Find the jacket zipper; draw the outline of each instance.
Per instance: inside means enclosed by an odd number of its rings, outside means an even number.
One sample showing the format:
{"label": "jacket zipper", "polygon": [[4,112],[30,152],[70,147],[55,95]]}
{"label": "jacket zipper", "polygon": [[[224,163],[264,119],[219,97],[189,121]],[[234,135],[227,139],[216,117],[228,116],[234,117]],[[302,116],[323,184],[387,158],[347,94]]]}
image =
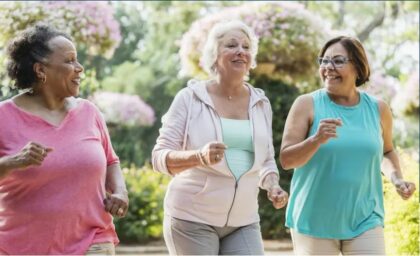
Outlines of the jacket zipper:
{"label": "jacket zipper", "polygon": [[[238,179],[237,181],[231,169],[230,168],[228,163],[227,163],[230,174],[231,172],[232,177],[235,181],[234,192],[233,198],[231,203],[230,206],[228,213],[226,217],[226,221],[224,226],[226,226],[228,223],[230,214],[233,207],[234,202],[236,197],[236,193],[238,185]],[[219,126],[222,127],[221,120],[220,116],[218,114],[215,109],[211,106],[210,106],[213,110],[214,113],[217,117],[219,122]],[[223,139],[223,134],[222,136],[222,141]]]}
{"label": "jacket zipper", "polygon": [[231,211],[233,207],[234,202],[236,197],[236,193],[238,185],[238,183],[236,180],[235,182],[234,194],[233,197],[232,202],[229,209],[227,216],[226,221],[224,226],[227,226],[229,219]]}
{"label": "jacket zipper", "polygon": [[[234,193],[231,205],[230,206],[227,216],[226,221],[224,226],[227,226],[232,208],[236,197],[236,193],[238,185],[238,182],[239,180],[244,174],[241,175],[237,181],[235,177],[228,164],[228,168],[232,176],[232,177],[235,181]],[[255,154],[255,146],[254,139],[255,137],[253,123],[251,116],[250,117],[251,125],[253,138],[253,142],[254,154]],[[221,119],[216,110],[212,106],[208,104],[213,110],[214,114],[217,116],[219,123],[220,127],[222,127],[221,123]],[[252,106],[249,106],[248,111],[249,115],[251,115],[251,110]],[[254,157],[254,161],[253,166],[255,163],[255,156]]]}

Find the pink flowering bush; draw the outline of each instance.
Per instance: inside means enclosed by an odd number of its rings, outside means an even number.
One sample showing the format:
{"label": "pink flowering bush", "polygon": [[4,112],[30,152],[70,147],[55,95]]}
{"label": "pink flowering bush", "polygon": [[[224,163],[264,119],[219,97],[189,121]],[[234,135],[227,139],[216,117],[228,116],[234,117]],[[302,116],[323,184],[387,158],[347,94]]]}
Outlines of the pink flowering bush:
{"label": "pink flowering bush", "polygon": [[89,55],[100,55],[110,58],[121,41],[120,26],[113,16],[113,7],[106,2],[88,1],[62,1],[40,2],[0,2],[0,29],[2,32],[0,36],[0,45],[4,44],[22,30],[35,23],[40,22],[51,24],[60,30],[66,32],[74,38],[78,46],[85,48]]}
{"label": "pink flowering bush", "polygon": [[288,82],[294,82],[314,79],[317,73],[316,57],[320,48],[331,33],[327,22],[322,20],[305,9],[301,4],[292,2],[274,2],[270,3],[247,3],[237,7],[229,7],[194,22],[189,30],[184,35],[181,42],[180,55],[182,68],[180,74],[184,76],[208,77],[200,64],[201,52],[204,46],[208,33],[214,24],[223,20],[239,19],[251,27],[259,38],[259,52],[257,56],[258,67],[253,72],[257,74],[265,74],[273,78],[279,78]]}
{"label": "pink flowering bush", "polygon": [[380,72],[373,72],[370,77],[370,81],[365,85],[361,86],[361,90],[365,91],[370,94],[379,98],[390,104],[393,99],[398,92],[398,89],[400,86],[398,79],[384,74]]}
{"label": "pink flowering bush", "polygon": [[155,121],[155,117],[154,110],[147,104],[137,95],[133,95],[110,92],[102,92],[98,91],[92,95],[90,99],[100,110],[103,114],[107,123],[116,125],[137,126],[151,126]]}

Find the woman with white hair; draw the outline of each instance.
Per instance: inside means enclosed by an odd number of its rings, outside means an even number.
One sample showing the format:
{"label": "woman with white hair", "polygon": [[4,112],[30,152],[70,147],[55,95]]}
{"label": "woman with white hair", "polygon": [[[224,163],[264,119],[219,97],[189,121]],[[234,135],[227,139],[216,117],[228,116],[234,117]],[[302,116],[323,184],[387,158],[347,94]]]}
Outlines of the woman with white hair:
{"label": "woman with white hair", "polygon": [[274,155],[272,140],[272,113],[270,103],[262,90],[253,87],[244,81],[250,69],[255,67],[258,41],[252,30],[241,21],[227,21],[216,24],[209,33],[202,57],[203,65],[212,78],[204,81],[190,80],[187,87],[183,89],[177,94],[168,111],[162,119],[163,124],[152,154],[153,166],[155,170],[172,176],[165,199],[164,237],[170,254],[198,254],[215,255],[219,254],[260,255],[264,253],[260,229],[257,198],[260,187],[267,190],[268,197],[277,209],[285,207],[289,195],[278,185],[279,177]]}

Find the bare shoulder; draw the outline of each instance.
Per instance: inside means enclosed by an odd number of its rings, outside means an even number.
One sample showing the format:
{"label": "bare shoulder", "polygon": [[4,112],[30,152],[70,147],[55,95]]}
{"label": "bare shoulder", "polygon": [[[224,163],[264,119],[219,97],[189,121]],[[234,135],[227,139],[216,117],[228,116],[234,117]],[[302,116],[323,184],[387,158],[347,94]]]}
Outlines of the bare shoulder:
{"label": "bare shoulder", "polygon": [[295,99],[294,106],[295,104],[297,108],[298,107],[308,109],[313,108],[313,97],[309,94],[304,94],[299,96]]}
{"label": "bare shoulder", "polygon": [[313,97],[309,94],[305,94],[298,96],[295,100],[292,106],[291,112],[292,112],[301,117],[307,118],[310,123],[311,123],[313,119],[313,114],[314,110],[313,103]]}
{"label": "bare shoulder", "polygon": [[383,121],[384,118],[388,118],[392,117],[392,115],[391,110],[389,106],[385,101],[381,99],[377,99],[378,107],[380,116]]}
{"label": "bare shoulder", "polygon": [[383,100],[381,99],[377,99],[378,107],[381,112],[384,111],[388,110],[389,109],[389,105]]}

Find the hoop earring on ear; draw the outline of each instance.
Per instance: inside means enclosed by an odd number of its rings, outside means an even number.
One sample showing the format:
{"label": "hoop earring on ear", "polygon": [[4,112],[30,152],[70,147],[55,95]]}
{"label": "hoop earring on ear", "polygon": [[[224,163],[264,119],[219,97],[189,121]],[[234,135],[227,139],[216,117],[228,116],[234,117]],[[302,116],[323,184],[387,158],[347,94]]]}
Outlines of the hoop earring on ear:
{"label": "hoop earring on ear", "polygon": [[41,78],[41,81],[44,85],[46,82],[46,76],[44,76]]}

